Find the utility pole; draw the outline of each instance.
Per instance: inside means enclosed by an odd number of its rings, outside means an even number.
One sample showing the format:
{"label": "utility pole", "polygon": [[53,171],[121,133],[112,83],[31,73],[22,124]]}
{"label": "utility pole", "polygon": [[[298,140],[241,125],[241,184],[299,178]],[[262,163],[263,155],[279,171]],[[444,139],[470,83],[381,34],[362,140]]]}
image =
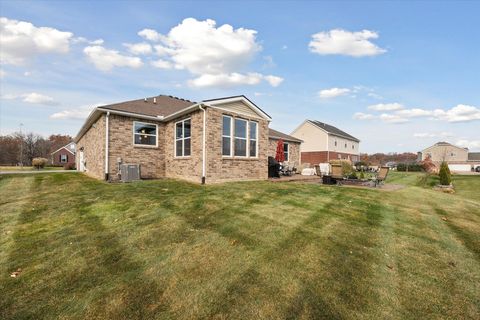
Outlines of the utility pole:
{"label": "utility pole", "polygon": [[23,138],[22,129],[23,123],[20,123],[20,135],[21,139],[20,144],[20,163],[22,170],[23,168]]}

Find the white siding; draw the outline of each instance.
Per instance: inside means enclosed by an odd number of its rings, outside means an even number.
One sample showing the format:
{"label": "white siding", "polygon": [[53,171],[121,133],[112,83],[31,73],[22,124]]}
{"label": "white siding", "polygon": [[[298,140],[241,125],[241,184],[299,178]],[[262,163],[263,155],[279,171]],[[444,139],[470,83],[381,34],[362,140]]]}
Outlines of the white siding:
{"label": "white siding", "polygon": [[[331,151],[345,153],[357,155],[359,154],[359,143],[355,141],[332,135],[329,135],[329,151]],[[347,147],[344,147],[346,143]],[[336,145],[335,147],[335,143],[336,141]],[[353,144],[353,149],[352,147]]]}
{"label": "white siding", "polygon": [[291,135],[296,138],[300,139],[304,141],[301,145],[301,152],[322,151],[326,151],[327,149],[328,134],[323,130],[320,129],[314,125],[308,122],[306,122],[295,130]]}
{"label": "white siding", "polygon": [[242,102],[239,101],[235,102],[227,103],[215,105],[216,108],[218,108],[236,113],[240,115],[244,115],[250,117],[254,117],[259,118],[260,116],[248,106]]}

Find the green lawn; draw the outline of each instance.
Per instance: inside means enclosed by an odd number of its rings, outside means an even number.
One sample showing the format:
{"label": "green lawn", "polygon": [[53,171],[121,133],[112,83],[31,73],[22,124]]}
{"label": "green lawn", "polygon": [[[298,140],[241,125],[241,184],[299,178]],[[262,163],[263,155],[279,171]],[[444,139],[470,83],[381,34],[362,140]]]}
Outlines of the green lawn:
{"label": "green lawn", "polygon": [[[394,173],[389,176],[390,182],[409,186],[396,192],[312,184],[256,182],[234,183],[204,187],[171,180],[149,181],[127,184],[109,184],[91,179],[80,174],[52,173],[48,174],[0,176],[0,319],[155,319],[212,319],[320,319],[478,319],[480,306],[480,176],[454,176],[457,194],[446,194],[431,190],[429,181],[414,173]],[[9,275],[19,268],[21,273],[15,279]]]}
{"label": "green lawn", "polygon": [[[0,171],[26,171],[37,170],[37,169],[31,166],[0,166]],[[54,170],[63,170],[63,167],[57,167],[49,166],[41,169],[39,169],[43,171]]]}

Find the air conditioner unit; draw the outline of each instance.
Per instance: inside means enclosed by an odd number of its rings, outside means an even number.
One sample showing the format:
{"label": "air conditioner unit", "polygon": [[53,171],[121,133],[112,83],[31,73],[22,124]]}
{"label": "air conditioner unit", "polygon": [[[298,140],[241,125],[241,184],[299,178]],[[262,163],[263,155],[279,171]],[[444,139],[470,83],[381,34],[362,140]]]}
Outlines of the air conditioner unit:
{"label": "air conditioner unit", "polygon": [[120,177],[122,182],[129,182],[133,181],[140,180],[140,165],[138,164],[121,164],[120,167]]}

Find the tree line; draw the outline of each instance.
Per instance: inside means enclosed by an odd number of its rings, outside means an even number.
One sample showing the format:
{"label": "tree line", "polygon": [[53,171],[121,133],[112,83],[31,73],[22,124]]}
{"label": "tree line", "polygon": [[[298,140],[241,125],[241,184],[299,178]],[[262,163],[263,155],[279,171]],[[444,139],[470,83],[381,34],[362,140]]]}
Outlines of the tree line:
{"label": "tree line", "polygon": [[365,163],[368,165],[384,165],[388,162],[405,163],[413,163],[417,161],[417,154],[409,152],[403,153],[389,153],[361,154],[360,157],[360,161]]}
{"label": "tree line", "polygon": [[17,132],[9,135],[0,135],[0,165],[6,165],[10,166],[19,165],[24,165],[28,166],[32,165],[32,159],[37,157],[51,159],[51,153],[72,141],[72,137],[68,135],[54,134],[46,138],[40,135],[32,133],[23,133]]}

